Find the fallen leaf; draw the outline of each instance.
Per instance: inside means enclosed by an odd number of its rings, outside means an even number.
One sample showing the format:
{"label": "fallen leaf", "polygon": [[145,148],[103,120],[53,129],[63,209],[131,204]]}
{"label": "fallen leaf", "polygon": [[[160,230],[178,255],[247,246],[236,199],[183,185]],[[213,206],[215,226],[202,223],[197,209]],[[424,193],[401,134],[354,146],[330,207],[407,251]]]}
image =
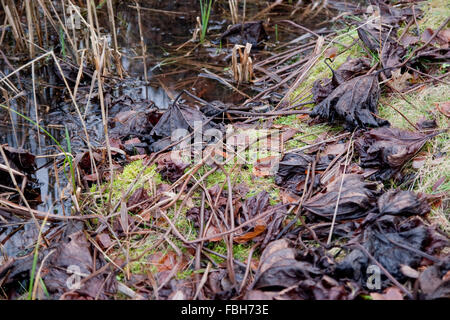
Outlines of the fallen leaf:
{"label": "fallen leaf", "polygon": [[403,294],[401,290],[399,288],[395,287],[388,287],[382,294],[374,292],[370,293],[370,295],[373,299],[374,300],[403,300]]}
{"label": "fallen leaf", "polygon": [[374,207],[378,190],[378,184],[373,182],[366,182],[362,175],[352,174],[347,174],[343,176],[344,180],[341,189],[341,184],[342,176],[331,183],[326,187],[325,191],[317,194],[305,202],[303,206],[308,212],[326,219],[331,220],[334,214],[338,197],[339,201],[338,209],[336,213],[336,220],[349,219],[355,219],[366,215],[368,210]]}
{"label": "fallen leaf", "polygon": [[256,225],[253,229],[253,231],[248,232],[242,235],[238,236],[234,238],[234,241],[238,243],[244,243],[249,241],[260,235],[266,230],[266,226],[264,225]]}
{"label": "fallen leaf", "polygon": [[276,168],[278,164],[279,160],[279,156],[277,155],[273,155],[275,156],[268,156],[263,158],[257,159],[257,160],[253,167],[253,174],[258,177],[267,176],[271,176],[276,172]]}
{"label": "fallen leaf", "polygon": [[261,41],[267,38],[267,35],[264,29],[263,25],[263,21],[256,21],[254,22],[249,22],[242,24],[236,24],[229,27],[227,31],[222,34],[219,39],[222,43],[225,41],[231,44],[235,44],[246,45],[246,43],[250,43],[253,47],[258,45]]}
{"label": "fallen leaf", "polygon": [[[275,183],[278,185],[288,189],[294,193],[301,194],[303,190],[300,185],[306,180],[308,166],[314,162],[315,156],[306,155],[302,152],[298,152],[285,154],[279,164],[277,173],[275,179]],[[332,157],[326,156],[322,156],[316,165],[315,170],[318,172],[326,169],[331,161]],[[320,174],[317,174],[314,183],[316,186],[320,178]]]}
{"label": "fallen leaf", "polygon": [[[58,245],[55,252],[49,257],[46,267],[46,274],[42,277],[48,291],[56,297],[65,296],[61,299],[97,299],[108,299],[107,293],[114,293],[117,289],[116,278],[107,276],[110,272],[108,270],[93,277],[82,284],[78,289],[75,282],[91,275],[93,271],[94,261],[90,248],[91,247],[83,231],[76,231],[68,236],[66,241]],[[102,265],[97,265],[96,270],[100,269]]]}
{"label": "fallen leaf", "polygon": [[362,127],[362,128],[383,126],[388,124],[387,120],[382,120],[375,116],[378,112],[377,107],[380,91],[377,77],[373,75],[364,75],[352,79],[340,85],[325,99],[314,107],[310,115],[313,118],[318,117],[333,123],[337,120],[343,120],[347,129],[350,130],[356,127]]}
{"label": "fallen leaf", "polygon": [[413,157],[433,135],[427,135],[420,133],[394,128],[389,128],[383,127],[364,132],[362,136],[355,141],[355,148],[360,155],[360,166],[364,168],[376,168],[381,169],[375,175],[377,179],[386,180],[393,176],[393,174],[399,171],[405,163]]}
{"label": "fallen leaf", "polygon": [[436,103],[436,105],[437,109],[448,118],[450,118],[450,101],[446,101],[448,102]]}
{"label": "fallen leaf", "polygon": [[325,49],[324,56],[325,57],[331,59],[333,59],[336,55],[338,51],[338,48],[336,47],[331,47],[326,50]]}

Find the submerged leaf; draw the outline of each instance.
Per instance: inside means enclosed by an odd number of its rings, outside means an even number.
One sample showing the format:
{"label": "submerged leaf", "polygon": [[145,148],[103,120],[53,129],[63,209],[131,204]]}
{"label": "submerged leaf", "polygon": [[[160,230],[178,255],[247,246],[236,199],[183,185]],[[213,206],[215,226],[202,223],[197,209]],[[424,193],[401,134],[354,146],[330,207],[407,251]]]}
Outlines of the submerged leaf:
{"label": "submerged leaf", "polygon": [[267,35],[264,29],[263,25],[263,21],[257,21],[255,22],[249,22],[242,24],[236,24],[232,26],[220,36],[220,41],[225,41],[231,44],[236,44],[245,45],[246,43],[250,43],[254,46],[256,46],[263,40],[267,38]]}

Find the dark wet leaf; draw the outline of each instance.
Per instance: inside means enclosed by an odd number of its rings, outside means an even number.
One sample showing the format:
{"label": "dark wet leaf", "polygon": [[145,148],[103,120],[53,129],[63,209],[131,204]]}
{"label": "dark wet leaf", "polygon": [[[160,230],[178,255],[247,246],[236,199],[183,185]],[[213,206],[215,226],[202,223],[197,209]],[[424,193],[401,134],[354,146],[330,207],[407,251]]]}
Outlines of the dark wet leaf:
{"label": "dark wet leaf", "polygon": [[[87,240],[83,231],[77,231],[68,236],[66,242],[59,244],[55,251],[50,257],[46,266],[47,270],[43,279],[48,291],[58,297],[64,294],[64,297],[68,299],[107,299],[108,293],[113,294],[116,290],[116,280],[114,276],[108,277],[106,273],[95,276],[83,283],[78,289],[75,287],[77,279],[80,280],[88,276],[93,272],[94,260],[91,250],[91,245]],[[101,265],[97,265],[97,269],[100,269]],[[83,275],[78,277],[76,273]]]}
{"label": "dark wet leaf", "polygon": [[329,96],[335,88],[331,80],[332,79],[324,78],[323,79],[319,79],[314,81],[313,83],[312,92],[314,101],[317,105],[319,103]]}
{"label": "dark wet leaf", "polygon": [[280,297],[283,299],[311,299],[322,300],[353,299],[356,295],[359,289],[348,281],[344,283],[337,280],[332,277],[334,272],[335,262],[322,248],[308,249],[301,251],[294,250],[287,240],[282,239],[271,242],[262,253],[259,267],[255,276],[255,281],[253,286],[254,296],[258,297],[265,293],[266,298],[274,297],[271,292],[281,291],[284,288],[290,287],[292,289],[286,294]]}
{"label": "dark wet leaf", "polygon": [[420,274],[419,279],[420,288],[425,296],[425,298],[430,300],[435,299],[450,299],[450,257],[449,257],[439,262],[434,265],[427,268]]}
{"label": "dark wet leaf", "polygon": [[314,81],[312,90],[313,98],[315,103],[319,103],[331,94],[334,89],[341,84],[357,76],[361,75],[370,68],[370,61],[365,58],[358,58],[352,59],[348,58],[346,62],[339,66],[339,68],[333,71],[333,75],[331,80],[325,78]]}
{"label": "dark wet leaf", "polygon": [[422,58],[422,60],[435,61],[440,62],[438,61],[442,61],[445,62],[450,60],[450,48],[440,48],[430,47],[432,48],[428,48],[428,50],[423,50],[419,52],[416,54],[416,58]]}
{"label": "dark wet leaf", "polygon": [[[337,221],[345,219],[352,219],[362,217],[366,215],[368,211],[374,207],[378,193],[378,183],[366,182],[362,175],[354,174],[345,174],[342,186],[336,218]],[[325,191],[317,194],[313,197],[305,202],[303,206],[309,212],[315,215],[331,220],[335,210],[340,189],[342,176],[341,176],[326,187]]]}
{"label": "dark wet leaf", "polygon": [[316,275],[320,274],[320,269],[315,267],[310,264],[295,259],[296,254],[294,249],[290,248],[289,243],[285,240],[278,240],[270,243],[266,248],[261,256],[260,265],[255,279],[254,289],[266,289],[277,290],[291,286],[298,283],[302,279],[309,277],[309,272]]}
{"label": "dark wet leaf", "polygon": [[422,194],[417,194],[411,191],[395,190],[391,190],[379,196],[377,203],[378,211],[370,213],[364,221],[363,224],[367,224],[374,221],[379,217],[383,215],[391,215],[407,217],[417,215],[425,215],[430,212],[430,207],[428,204],[426,196]]}
{"label": "dark wet leaf", "polygon": [[340,65],[338,69],[333,72],[333,84],[336,86],[340,85],[349,80],[357,76],[363,75],[365,73],[370,69],[370,60],[366,58],[356,58],[350,59],[350,56],[344,63]]}
{"label": "dark wet leaf", "polygon": [[365,25],[361,26],[357,29],[358,35],[361,40],[368,49],[374,53],[378,53],[381,47],[380,42],[384,44],[388,40],[389,32],[381,32],[372,26]]}
{"label": "dark wet leaf", "polygon": [[393,71],[398,70],[398,68],[392,68],[399,65],[400,65],[406,53],[407,52],[405,48],[397,43],[392,41],[388,41],[383,47],[381,53],[381,60],[383,68],[390,68],[390,69],[383,71],[387,77],[391,77]]}
{"label": "dark wet leaf", "polygon": [[317,105],[314,108],[310,115],[312,117],[318,117],[332,123],[336,120],[343,120],[347,129],[351,130],[356,127],[363,127],[361,128],[383,126],[389,123],[375,116],[378,112],[377,107],[380,91],[377,76],[373,75],[367,75],[354,78],[338,86],[327,98]]}
{"label": "dark wet leaf", "polygon": [[378,179],[385,180],[391,177],[402,168],[402,166],[414,156],[432,136],[400,129],[394,128],[388,128],[384,127],[371,130],[363,133],[362,137],[358,138],[355,142],[355,147],[360,155],[360,165],[364,168],[377,168],[380,170],[374,175]]}
{"label": "dark wet leaf", "polygon": [[[29,173],[33,173],[36,169],[35,156],[29,152],[23,149],[19,149],[7,146],[3,146],[5,153],[12,168],[16,169],[23,172]],[[0,159],[0,163],[3,163],[3,159]]]}
{"label": "dark wet leaf", "polygon": [[422,14],[422,10],[416,7],[413,8],[409,7],[395,7],[384,2],[380,1],[376,3],[380,11],[381,18],[383,24],[390,24],[394,26],[399,24],[402,21],[406,21],[410,17],[414,16],[418,17]]}
{"label": "dark wet leaf", "polygon": [[185,162],[181,161],[175,152],[167,152],[157,159],[157,163],[158,165],[157,170],[161,175],[162,179],[169,180],[172,184],[179,179],[183,175],[185,170],[190,164]]}
{"label": "dark wet leaf", "polygon": [[246,43],[250,43],[254,46],[257,46],[259,43],[267,38],[267,35],[264,29],[263,25],[263,21],[257,21],[255,22],[249,22],[242,24],[236,24],[232,26],[220,36],[219,40],[223,42],[225,40],[227,43],[245,45]]}
{"label": "dark wet leaf", "polygon": [[425,118],[421,118],[416,124],[417,127],[422,130],[429,129],[434,129],[438,127],[438,125],[435,119],[430,120]]}
{"label": "dark wet leaf", "polygon": [[426,197],[422,194],[417,194],[413,192],[409,191],[397,190],[392,190],[387,192],[380,196],[378,200],[378,209],[381,214],[398,215],[410,216],[411,215],[423,215],[429,212],[430,208],[427,202]]}
{"label": "dark wet leaf", "polygon": [[[301,194],[303,190],[303,183],[306,179],[308,165],[312,165],[315,160],[315,156],[307,155],[302,152],[296,153],[287,153],[279,164],[278,171],[275,178],[275,183],[278,185],[288,189],[294,193]],[[319,160],[315,168],[316,171],[322,171],[326,169],[333,158],[333,156],[326,155],[319,158]],[[314,183],[317,186],[320,180],[320,176],[319,172],[316,176]]]}
{"label": "dark wet leaf", "polygon": [[203,133],[214,126],[210,123],[206,123],[206,118],[203,113],[196,109],[185,106],[180,106],[174,102],[160,119],[151,131],[150,136],[157,141],[151,145],[150,149],[154,152],[160,151],[160,150],[174,142],[174,139],[180,139],[186,137],[186,131],[191,132],[196,128],[202,127]]}
{"label": "dark wet leaf", "polygon": [[139,111],[131,109],[130,110],[119,112],[112,120],[110,125],[113,129],[110,129],[110,136],[113,138],[118,138],[122,141],[129,140],[132,136],[136,136],[140,138],[144,137],[150,134],[150,133],[159,120],[162,115],[154,109],[150,109],[143,111]]}
{"label": "dark wet leaf", "polygon": [[[243,213],[237,218],[237,222],[240,224],[266,211],[269,207],[269,192],[263,191],[256,195],[247,199],[241,208]],[[259,236],[266,231],[267,223],[268,225],[269,218],[264,218],[266,219],[261,219],[250,225],[244,233],[236,236],[235,241],[239,243],[244,243],[254,239]]]}
{"label": "dark wet leaf", "polygon": [[[383,68],[390,68],[399,65],[406,53],[406,49],[396,41],[393,37],[394,32],[386,27],[383,26],[380,33],[379,26],[370,26],[366,25],[358,29],[358,36],[369,50],[378,55],[380,58]],[[390,69],[383,71],[389,79],[391,72],[395,69]]]}
{"label": "dark wet leaf", "polygon": [[[433,250],[441,249],[446,245],[440,241],[434,230],[424,224],[422,220],[414,217],[407,220],[405,218],[391,215],[384,215],[371,225],[365,228],[358,239],[363,240],[362,244],[367,251],[394,277],[399,281],[403,281],[407,279],[402,270],[406,266],[415,269],[419,266],[423,258],[424,252],[433,253],[427,249],[430,243],[435,243]],[[353,249],[338,266],[337,273],[341,276],[347,276],[365,283],[367,276],[366,272],[368,265],[374,263],[359,249]],[[384,288],[389,281],[383,282]],[[383,275],[382,279],[387,279]]]}

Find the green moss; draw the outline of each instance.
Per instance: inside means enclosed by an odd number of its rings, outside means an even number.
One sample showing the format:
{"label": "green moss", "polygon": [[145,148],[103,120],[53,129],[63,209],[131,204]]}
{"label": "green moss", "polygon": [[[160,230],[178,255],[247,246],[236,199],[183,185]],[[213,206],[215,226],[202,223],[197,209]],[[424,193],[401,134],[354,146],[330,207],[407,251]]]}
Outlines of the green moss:
{"label": "green moss", "polygon": [[186,279],[191,278],[194,273],[194,270],[192,269],[187,269],[183,271],[177,273],[176,278],[182,280]]}
{"label": "green moss", "polygon": [[[186,205],[183,207],[180,213],[175,221],[173,221],[176,208],[181,205],[181,201],[178,201],[176,207],[168,209],[167,215],[174,223],[179,232],[188,240],[193,240],[197,238],[197,231],[194,226],[192,221],[186,218],[186,214],[189,209]],[[177,239],[173,242],[184,251],[184,247],[180,240],[177,244]]]}
{"label": "green moss", "polygon": [[[254,243],[250,242],[249,243],[239,244],[233,244],[233,255],[234,259],[244,263],[247,259],[251,248]],[[218,242],[213,242],[209,244],[209,249],[225,256],[227,255],[227,249],[225,244],[223,240]],[[217,256],[211,253],[211,258],[218,264],[225,262],[225,259]],[[258,252],[254,252],[253,257],[257,256]]]}
{"label": "green moss", "polygon": [[[244,183],[249,187],[249,191],[246,196],[248,198],[262,191],[266,191],[278,199],[278,192],[274,183],[274,176],[258,177],[253,174],[253,165],[248,164],[240,166],[240,171],[237,167],[231,174],[230,179],[233,184],[237,184]],[[213,173],[206,178],[206,187],[211,188],[217,185],[222,186],[224,183],[224,190],[228,190],[228,185],[226,182],[226,175],[219,168]],[[206,166],[199,170],[198,178],[210,169],[210,167]],[[224,166],[226,171],[230,172],[233,166],[232,164]]]}
{"label": "green moss", "polygon": [[[124,167],[122,173],[118,174],[113,180],[111,193],[113,199],[117,200],[122,197],[123,193],[127,191],[130,186],[135,180],[143,168],[143,164],[142,160],[138,160],[129,164]],[[139,188],[143,187],[150,192],[150,182],[155,183],[156,186],[162,182],[159,172],[158,174],[156,171],[156,163],[155,165],[150,166],[145,169],[144,173],[133,186],[129,195],[132,195],[135,190]],[[106,190],[105,190],[104,194],[107,198],[109,195],[109,191],[110,183],[108,182],[104,184]]]}
{"label": "green moss", "polygon": [[[145,253],[138,261],[131,262],[129,265],[131,273],[136,274],[144,274],[146,270],[150,270],[150,272],[155,273],[157,272],[157,267],[151,264],[148,260],[149,256],[158,252],[162,252],[163,255],[168,252],[168,248],[161,246],[145,252],[150,248],[159,240],[159,235],[149,235],[144,243],[140,243],[139,247],[134,247],[130,248],[129,253],[129,258],[134,259]],[[140,239],[136,238],[131,240],[132,244],[138,241]],[[126,258],[122,256],[122,259]]]}

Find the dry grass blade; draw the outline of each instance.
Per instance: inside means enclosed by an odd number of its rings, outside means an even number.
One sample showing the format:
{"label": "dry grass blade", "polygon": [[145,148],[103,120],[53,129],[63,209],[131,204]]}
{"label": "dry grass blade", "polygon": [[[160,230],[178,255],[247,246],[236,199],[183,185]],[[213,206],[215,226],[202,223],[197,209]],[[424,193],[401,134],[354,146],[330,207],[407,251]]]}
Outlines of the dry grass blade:
{"label": "dry grass blade", "polygon": [[340,199],[346,173],[347,167],[351,158],[351,156],[349,156],[351,147],[353,151],[353,137],[354,133],[353,131],[351,138],[350,136],[350,141],[348,144],[347,152],[344,164],[344,170],[342,176],[338,194],[335,208],[332,219],[330,230],[327,241],[327,245],[331,243],[332,235],[333,235],[334,227],[336,220],[339,204]]}

